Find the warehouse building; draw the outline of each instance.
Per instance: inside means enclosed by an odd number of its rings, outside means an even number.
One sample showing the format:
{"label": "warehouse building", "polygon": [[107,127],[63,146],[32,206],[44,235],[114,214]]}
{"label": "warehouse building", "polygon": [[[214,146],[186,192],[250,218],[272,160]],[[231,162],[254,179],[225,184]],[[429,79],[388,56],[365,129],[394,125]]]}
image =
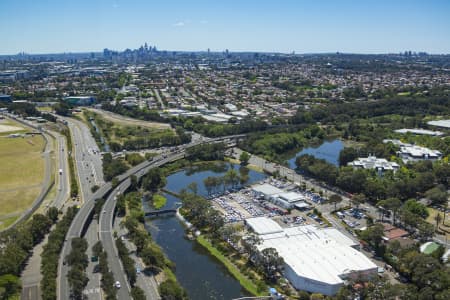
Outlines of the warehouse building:
{"label": "warehouse building", "polygon": [[320,229],[312,225],[307,225],[287,228],[283,228],[275,222],[265,217],[246,219],[247,225],[253,229],[263,241],[257,248],[261,251],[267,248],[275,248],[280,256],[285,260],[284,275],[292,284],[297,289],[315,293],[319,293],[330,296],[335,295],[346,279],[369,278],[377,274],[377,266],[363,254],[357,250],[360,245],[333,228]]}

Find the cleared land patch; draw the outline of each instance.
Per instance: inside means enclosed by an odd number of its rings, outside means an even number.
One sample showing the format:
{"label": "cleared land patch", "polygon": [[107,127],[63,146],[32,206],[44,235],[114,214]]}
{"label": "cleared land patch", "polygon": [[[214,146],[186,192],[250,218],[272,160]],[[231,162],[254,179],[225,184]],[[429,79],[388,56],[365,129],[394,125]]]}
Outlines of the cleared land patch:
{"label": "cleared land patch", "polygon": [[[155,148],[163,146],[171,146],[181,144],[182,140],[175,130],[168,128],[161,129],[149,126],[135,125],[126,125],[121,121],[111,121],[105,117],[105,114],[99,114],[95,112],[86,110],[84,114],[84,119],[88,122],[87,120],[93,119],[99,131],[98,133],[94,131],[94,138],[97,134],[96,140],[100,141],[100,136],[104,137],[107,143],[113,151],[119,151],[124,149],[129,150],[137,150],[151,148]],[[149,123],[144,121],[143,121],[143,123]]]}
{"label": "cleared land patch", "polygon": [[[18,137],[8,137],[9,133],[4,133],[0,135],[0,222],[4,218],[10,219],[12,214],[19,214],[30,207],[40,192],[42,187],[45,169],[44,161],[42,154],[44,143],[43,137],[39,135]],[[17,123],[11,126],[17,127],[22,131],[26,130]]]}
{"label": "cleared land patch", "polygon": [[169,129],[171,128],[170,124],[156,122],[152,122],[134,119],[123,116],[113,113],[95,109],[88,109],[102,116],[105,120],[113,122],[119,124],[127,126],[140,126],[149,128],[160,129]]}

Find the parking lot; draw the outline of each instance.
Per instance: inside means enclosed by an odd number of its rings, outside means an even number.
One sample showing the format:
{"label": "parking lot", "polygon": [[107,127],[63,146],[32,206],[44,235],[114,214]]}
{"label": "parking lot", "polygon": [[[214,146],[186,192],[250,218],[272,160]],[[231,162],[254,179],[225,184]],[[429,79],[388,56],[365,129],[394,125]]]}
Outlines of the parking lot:
{"label": "parking lot", "polygon": [[363,209],[352,208],[340,211],[338,211],[335,215],[336,217],[340,219],[348,226],[353,229],[360,229],[366,226],[367,225],[366,220],[367,216]]}
{"label": "parking lot", "polygon": [[230,223],[239,222],[248,218],[264,216],[272,218],[284,227],[289,226],[312,224],[325,226],[325,222],[317,215],[312,212],[313,208],[325,200],[319,195],[312,192],[299,189],[298,186],[279,180],[273,179],[267,179],[266,182],[287,191],[294,191],[304,196],[305,200],[310,204],[309,208],[301,211],[296,209],[292,209],[288,210],[276,205],[260,196],[255,194],[250,187],[245,188],[231,192],[227,191],[221,195],[217,195],[211,199],[214,208],[221,212],[225,218],[225,222]]}

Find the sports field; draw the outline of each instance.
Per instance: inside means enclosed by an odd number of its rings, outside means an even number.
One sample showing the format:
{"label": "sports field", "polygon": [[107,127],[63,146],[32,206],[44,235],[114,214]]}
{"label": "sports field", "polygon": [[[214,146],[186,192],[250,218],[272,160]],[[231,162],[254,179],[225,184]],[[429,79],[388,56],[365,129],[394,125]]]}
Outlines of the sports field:
{"label": "sports field", "polygon": [[[7,125],[13,130],[0,132],[0,228],[4,227],[11,223],[20,216],[22,212],[29,208],[41,191],[44,175],[44,161],[42,154],[44,143],[44,138],[40,135],[24,135],[28,130],[18,123],[7,120],[0,120],[0,127],[7,128]],[[20,136],[10,137],[11,133],[17,133],[21,134]]]}

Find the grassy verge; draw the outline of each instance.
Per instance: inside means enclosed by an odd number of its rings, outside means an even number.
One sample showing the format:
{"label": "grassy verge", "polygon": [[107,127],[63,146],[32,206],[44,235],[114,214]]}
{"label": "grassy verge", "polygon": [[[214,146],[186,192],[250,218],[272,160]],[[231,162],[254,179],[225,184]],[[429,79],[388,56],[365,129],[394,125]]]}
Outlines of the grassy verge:
{"label": "grassy verge", "polygon": [[76,175],[76,172],[74,160],[73,156],[74,150],[72,143],[72,138],[69,129],[67,129],[62,131],[62,134],[66,137],[67,141],[67,147],[71,152],[69,156],[68,154],[68,158],[70,177],[70,191],[71,197],[76,197],[78,194],[79,190],[78,183]]}
{"label": "grassy verge", "polygon": [[17,215],[17,216],[10,217],[2,220],[0,222],[0,230],[6,229],[7,228],[17,220],[20,216],[21,215]]}
{"label": "grassy verge", "polygon": [[152,198],[154,208],[156,209],[160,209],[166,204],[167,200],[164,196],[158,194],[154,194]]}
{"label": "grassy verge", "polygon": [[227,258],[221,253],[207,240],[202,236],[197,237],[197,242],[208,250],[210,254],[217,258],[221,262],[222,262],[231,274],[240,282],[241,286],[245,288],[249,292],[256,296],[263,294],[257,292],[257,286],[253,282],[243,275],[237,267]]}

